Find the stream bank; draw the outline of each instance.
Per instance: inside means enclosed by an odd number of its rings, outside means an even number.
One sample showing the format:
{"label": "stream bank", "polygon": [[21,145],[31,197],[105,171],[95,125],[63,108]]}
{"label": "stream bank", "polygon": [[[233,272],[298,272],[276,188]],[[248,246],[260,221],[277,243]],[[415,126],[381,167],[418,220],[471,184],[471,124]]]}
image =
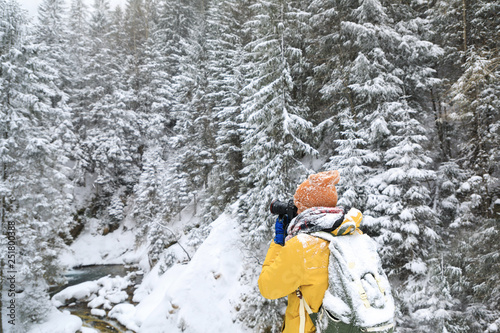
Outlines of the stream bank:
{"label": "stream bank", "polygon": [[50,295],[60,311],[68,311],[73,315],[77,316],[82,319],[83,327],[88,327],[102,333],[126,333],[133,332],[122,325],[115,319],[108,317],[109,312],[114,305],[125,303],[136,305],[132,300],[135,288],[139,285],[142,279],[142,272],[138,270],[136,266],[120,265],[90,265],[71,269],[66,275],[68,282],[66,285],[50,290]]}

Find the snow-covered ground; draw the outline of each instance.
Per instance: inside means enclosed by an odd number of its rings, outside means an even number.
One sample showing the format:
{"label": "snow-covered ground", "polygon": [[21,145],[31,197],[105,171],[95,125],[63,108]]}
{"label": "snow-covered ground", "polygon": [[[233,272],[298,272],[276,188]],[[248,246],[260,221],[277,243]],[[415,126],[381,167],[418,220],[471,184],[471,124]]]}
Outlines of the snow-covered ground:
{"label": "snow-covered ground", "polygon": [[[52,298],[53,305],[59,306],[72,299],[85,299],[97,317],[107,314],[104,309],[109,310],[107,316],[116,320],[131,330],[138,332],[158,333],[165,332],[173,333],[178,332],[246,332],[235,319],[237,305],[243,287],[239,281],[241,275],[243,258],[237,244],[240,240],[238,225],[235,218],[228,214],[224,214],[212,223],[209,236],[198,248],[188,263],[176,263],[162,274],[158,265],[149,270],[146,248],[134,249],[134,238],[133,228],[121,228],[105,236],[83,233],[71,246],[72,252],[64,255],[61,260],[68,266],[98,264],[136,263],[147,272],[134,294],[135,305],[126,302],[123,293],[128,282],[127,278],[104,277],[96,281],[85,282],[65,289]],[[58,311],[54,306],[54,311],[47,322],[33,327],[30,333],[73,333],[79,330],[90,333],[96,330],[82,328],[82,322],[78,317]],[[190,223],[185,219],[193,219],[193,215],[186,211],[177,225],[181,226]],[[186,235],[178,241],[188,243]]]}

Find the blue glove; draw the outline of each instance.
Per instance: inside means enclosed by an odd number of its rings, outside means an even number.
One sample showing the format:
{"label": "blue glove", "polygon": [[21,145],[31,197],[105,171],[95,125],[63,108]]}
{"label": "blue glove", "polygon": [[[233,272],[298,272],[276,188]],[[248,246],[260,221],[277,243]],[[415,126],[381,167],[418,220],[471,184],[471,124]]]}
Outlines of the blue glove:
{"label": "blue glove", "polygon": [[276,218],[275,229],[275,235],[274,242],[277,244],[284,246],[286,234],[287,232],[284,226],[284,222],[286,222],[287,217],[284,217],[281,221],[280,218]]}

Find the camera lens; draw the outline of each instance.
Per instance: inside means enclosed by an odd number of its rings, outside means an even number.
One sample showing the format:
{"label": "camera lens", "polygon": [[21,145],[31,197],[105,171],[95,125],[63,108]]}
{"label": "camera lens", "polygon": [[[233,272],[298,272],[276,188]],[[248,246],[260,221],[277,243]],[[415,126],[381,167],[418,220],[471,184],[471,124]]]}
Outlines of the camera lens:
{"label": "camera lens", "polygon": [[287,203],[276,200],[275,200],[271,202],[270,207],[270,211],[272,214],[279,215],[283,215],[287,214],[288,205]]}

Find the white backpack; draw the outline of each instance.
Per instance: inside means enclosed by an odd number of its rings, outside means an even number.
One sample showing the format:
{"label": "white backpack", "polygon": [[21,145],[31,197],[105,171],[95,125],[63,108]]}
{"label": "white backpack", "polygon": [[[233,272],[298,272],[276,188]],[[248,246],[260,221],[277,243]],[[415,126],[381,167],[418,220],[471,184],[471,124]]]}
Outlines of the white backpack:
{"label": "white backpack", "polygon": [[339,321],[348,324],[352,324],[364,332],[391,332],[394,328],[394,321],[395,307],[389,282],[382,268],[381,261],[377,251],[376,242],[367,235],[358,233],[342,236],[335,236],[327,232],[316,232],[310,234],[330,242],[329,247],[330,251],[329,266],[329,286],[325,294],[322,307],[330,320]]}

